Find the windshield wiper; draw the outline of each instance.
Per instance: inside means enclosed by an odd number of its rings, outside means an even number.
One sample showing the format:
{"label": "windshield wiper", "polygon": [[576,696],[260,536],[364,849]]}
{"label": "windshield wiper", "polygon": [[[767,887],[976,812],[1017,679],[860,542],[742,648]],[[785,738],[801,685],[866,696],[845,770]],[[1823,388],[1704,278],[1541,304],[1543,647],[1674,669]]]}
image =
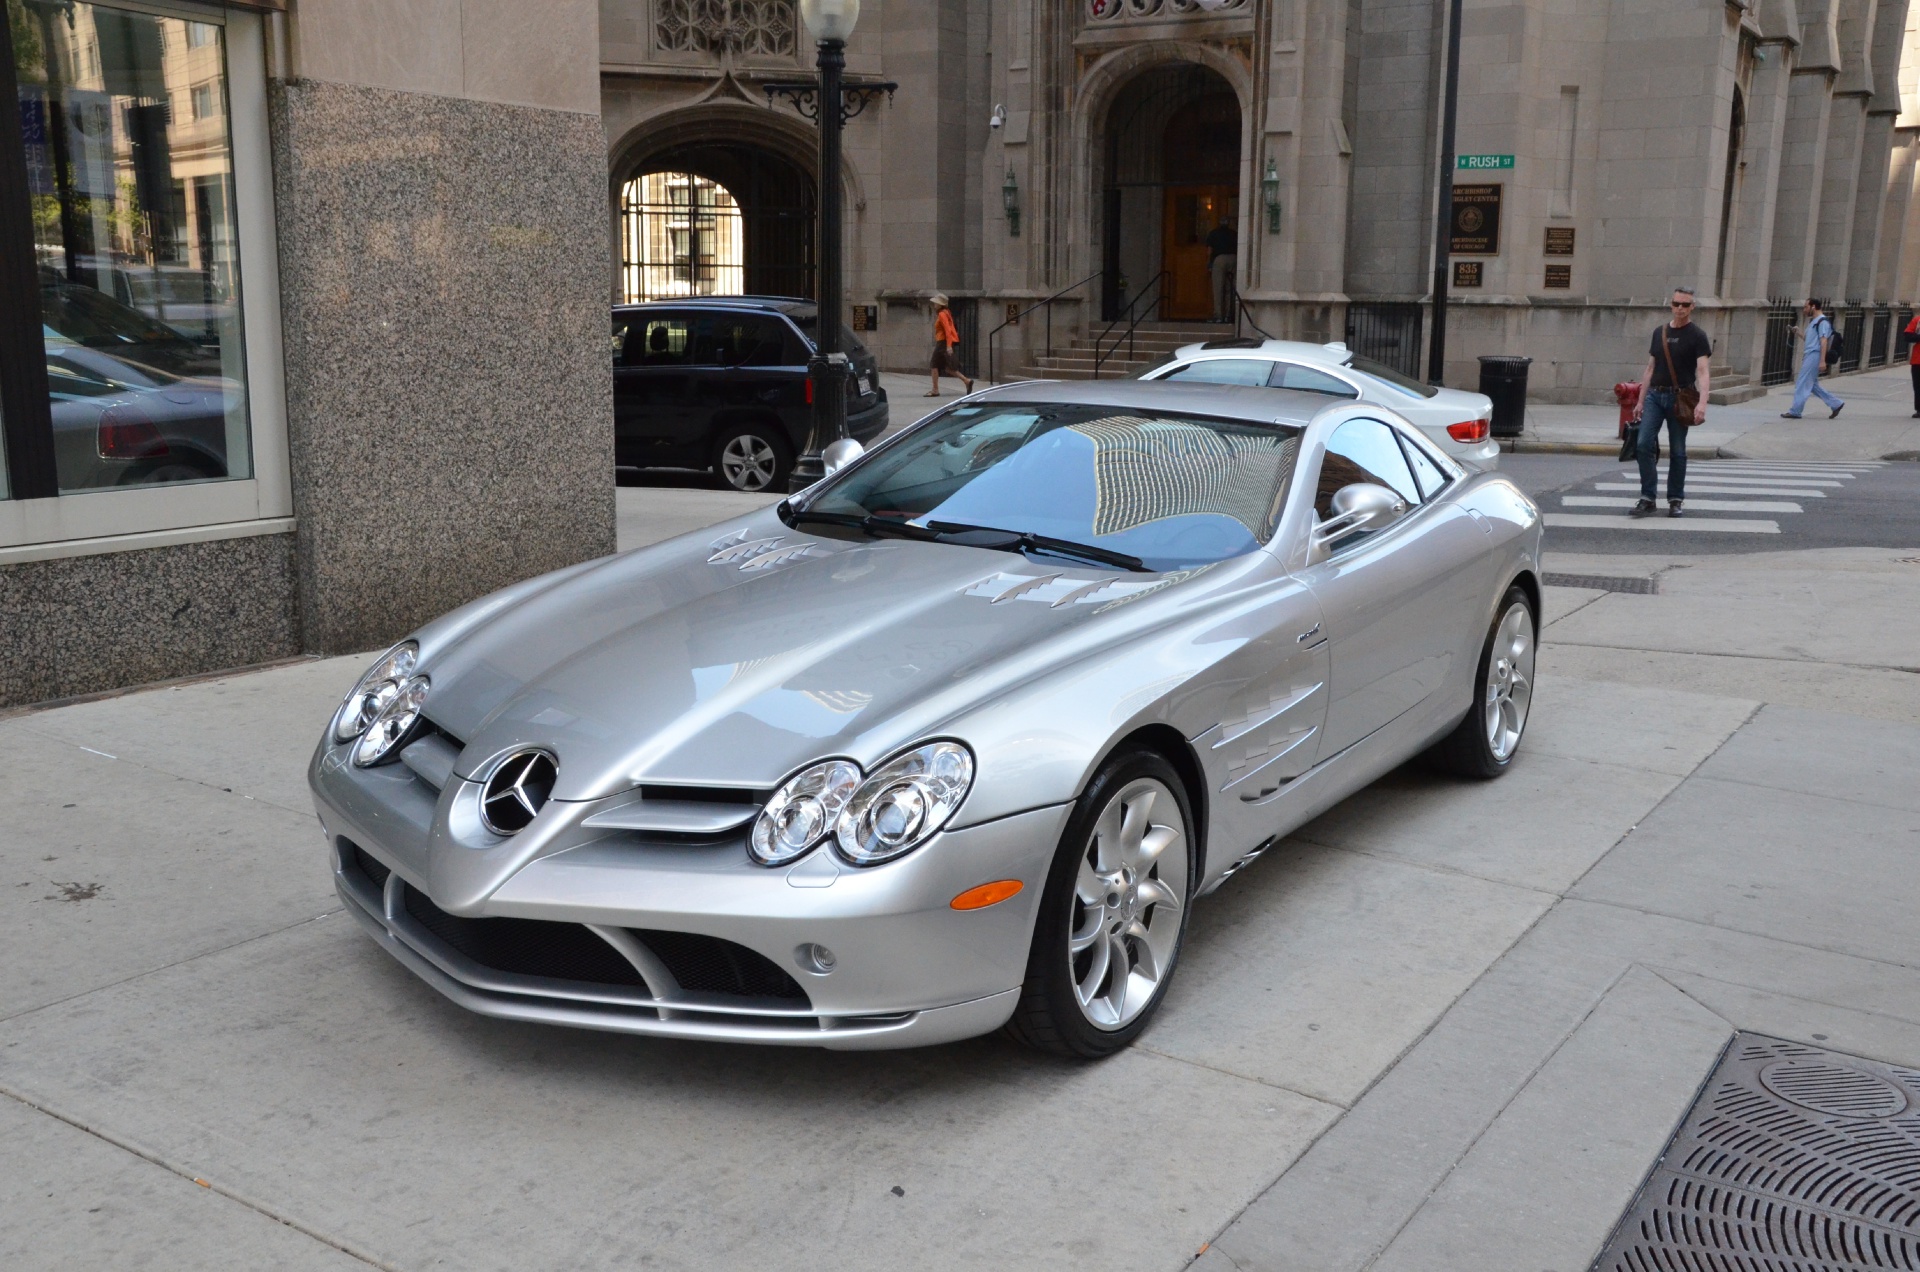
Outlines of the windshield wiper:
{"label": "windshield wiper", "polygon": [[1099,547],[1030,532],[942,521],[929,521],[926,527],[950,542],[966,542],[971,546],[1040,552],[1106,564],[1137,572],[1152,572],[1139,557]]}
{"label": "windshield wiper", "polygon": [[870,514],[861,515],[782,507],[780,511],[783,520],[792,527],[807,522],[851,528],[876,536],[892,534],[899,537],[923,541],[940,541],[944,536],[938,531],[897,519],[877,517]]}

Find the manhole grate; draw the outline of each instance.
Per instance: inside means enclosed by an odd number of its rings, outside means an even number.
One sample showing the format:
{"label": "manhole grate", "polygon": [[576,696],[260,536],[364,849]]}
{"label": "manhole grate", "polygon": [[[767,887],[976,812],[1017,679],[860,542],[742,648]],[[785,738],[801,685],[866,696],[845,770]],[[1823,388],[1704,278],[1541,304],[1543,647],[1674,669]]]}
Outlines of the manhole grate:
{"label": "manhole grate", "polygon": [[1541,575],[1544,586],[1570,587],[1633,594],[1658,594],[1658,579],[1653,577],[1612,576],[1546,572]]}
{"label": "manhole grate", "polygon": [[1750,1033],[1739,1033],[1593,1266],[1595,1272],[1836,1272],[1855,1269],[1920,1269],[1920,1073]]}

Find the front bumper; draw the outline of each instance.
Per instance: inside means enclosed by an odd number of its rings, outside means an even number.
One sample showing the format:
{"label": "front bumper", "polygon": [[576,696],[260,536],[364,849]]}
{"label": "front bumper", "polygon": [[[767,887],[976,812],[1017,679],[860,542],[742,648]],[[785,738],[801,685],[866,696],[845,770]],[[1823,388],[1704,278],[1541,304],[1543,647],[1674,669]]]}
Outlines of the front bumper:
{"label": "front bumper", "polygon": [[[857,871],[818,848],[796,866],[768,870],[749,861],[742,836],[697,842],[583,827],[586,817],[631,797],[580,804],[550,803],[533,826],[512,839],[464,843],[448,829],[477,785],[449,776],[437,791],[408,764],[356,771],[324,744],[309,772],[339,891],[349,910],[388,952],[443,994],[470,1010],[503,1018],[666,1037],[863,1050],[928,1045],[990,1032],[1011,1015],[1025,971],[1038,900],[1070,805],[1039,809],[944,833],[900,861]],[[528,962],[491,955],[499,940],[463,941],[458,933],[491,928],[609,945],[650,974],[586,979],[527,973]],[[662,970],[646,942],[705,942],[703,956],[762,967],[761,990],[775,969],[792,989],[776,994],[688,989]],[[969,887],[1004,877],[1022,880],[1021,893],[985,910],[955,912],[948,902]],[[833,951],[832,971],[821,975],[801,955],[811,945]],[[497,876],[473,886],[492,857]]]}

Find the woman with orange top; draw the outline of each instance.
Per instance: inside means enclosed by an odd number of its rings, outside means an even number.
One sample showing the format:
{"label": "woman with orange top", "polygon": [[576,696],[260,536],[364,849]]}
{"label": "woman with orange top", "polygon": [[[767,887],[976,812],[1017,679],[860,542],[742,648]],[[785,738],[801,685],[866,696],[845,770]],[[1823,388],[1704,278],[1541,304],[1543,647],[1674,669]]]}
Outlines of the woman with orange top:
{"label": "woman with orange top", "polygon": [[1920,419],[1920,314],[1916,314],[1908,323],[1902,332],[1902,338],[1909,344],[1909,363],[1914,395],[1914,418]]}
{"label": "woman with orange top", "polygon": [[949,309],[949,298],[944,294],[936,293],[931,298],[934,314],[933,348],[930,366],[931,389],[925,396],[940,397],[940,378],[943,374],[961,379],[967,393],[973,390],[973,381],[960,370],[955,353],[960,339]]}

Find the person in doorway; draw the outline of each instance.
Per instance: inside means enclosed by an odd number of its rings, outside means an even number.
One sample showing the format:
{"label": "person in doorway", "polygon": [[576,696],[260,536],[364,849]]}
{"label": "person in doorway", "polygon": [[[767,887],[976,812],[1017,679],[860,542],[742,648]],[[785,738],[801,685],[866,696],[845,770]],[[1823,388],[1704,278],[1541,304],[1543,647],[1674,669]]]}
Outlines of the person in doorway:
{"label": "person in doorway", "polygon": [[1804,333],[1802,359],[1796,380],[1794,396],[1789,411],[1782,413],[1782,418],[1799,419],[1810,395],[1816,397],[1830,408],[1830,419],[1838,416],[1846,403],[1818,383],[1819,376],[1828,372],[1828,355],[1834,331],[1831,322],[1823,313],[1823,301],[1809,297],[1803,308],[1804,326],[1793,329],[1796,335]]}
{"label": "person in doorway", "polygon": [[[1653,333],[1648,361],[1640,381],[1642,389],[1639,402],[1637,455],[1641,496],[1628,515],[1639,519],[1651,515],[1656,507],[1660,426],[1667,424],[1669,455],[1667,490],[1670,517],[1683,517],[1687,429],[1705,421],[1712,345],[1706,334],[1691,321],[1696,297],[1690,288],[1675,288],[1670,299],[1670,319]],[[1682,394],[1698,398],[1683,406]]]}
{"label": "person in doorway", "polygon": [[1908,354],[1914,398],[1913,418],[1920,418],[1920,313],[1916,313],[1903,330],[1902,337],[1908,344]]}
{"label": "person in doorway", "polygon": [[973,381],[960,370],[955,352],[959,343],[959,336],[951,315],[949,297],[936,292],[931,298],[934,314],[933,348],[930,366],[931,389],[925,396],[940,397],[940,378],[944,374],[961,380],[967,393],[973,391]]}
{"label": "person in doorway", "polygon": [[1233,321],[1235,294],[1235,279],[1237,264],[1237,232],[1229,222],[1222,220],[1206,236],[1204,242],[1209,251],[1209,266],[1213,304],[1213,320],[1217,322]]}

